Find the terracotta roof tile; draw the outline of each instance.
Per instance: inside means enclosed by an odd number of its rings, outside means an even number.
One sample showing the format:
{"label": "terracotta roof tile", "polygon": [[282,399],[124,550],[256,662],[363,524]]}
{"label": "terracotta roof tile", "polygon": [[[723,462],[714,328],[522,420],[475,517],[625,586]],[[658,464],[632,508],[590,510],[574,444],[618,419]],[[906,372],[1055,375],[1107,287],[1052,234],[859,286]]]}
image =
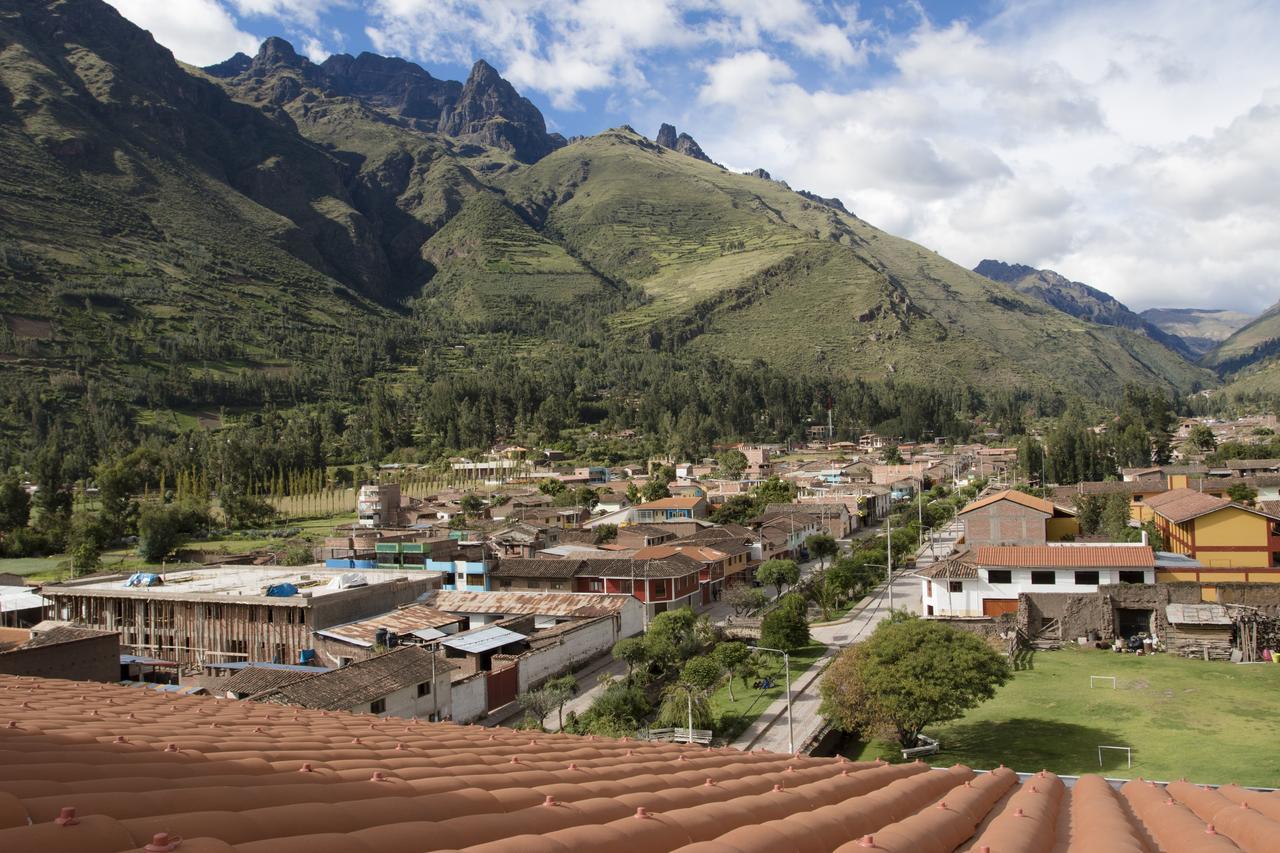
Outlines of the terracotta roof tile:
{"label": "terracotta roof tile", "polygon": [[979,546],[974,550],[973,562],[982,567],[1021,568],[1141,568],[1145,569],[1154,568],[1154,555],[1151,547],[1138,545],[1046,545],[1042,546]]}
{"label": "terracotta roof tile", "polygon": [[958,514],[964,514],[998,502],[1002,500],[1007,500],[1052,516],[1055,508],[1054,504],[1047,500],[1035,497],[1016,490],[1003,490],[974,501],[962,508]]}
{"label": "terracotta roof tile", "polygon": [[430,850],[478,853],[599,851],[713,853],[913,851],[1152,851],[1271,850],[1280,827],[1280,796],[1226,787],[1211,792],[1185,783],[1128,782],[1119,792],[1098,777],[1083,777],[1070,789],[1049,772],[1022,781],[1008,768],[977,775],[963,765],[936,771],[920,763],[894,765],[424,722],[155,693],[108,685],[0,676],[0,721],[0,766],[0,850],[110,853],[159,848],[181,835],[179,850],[200,853],[417,853]]}

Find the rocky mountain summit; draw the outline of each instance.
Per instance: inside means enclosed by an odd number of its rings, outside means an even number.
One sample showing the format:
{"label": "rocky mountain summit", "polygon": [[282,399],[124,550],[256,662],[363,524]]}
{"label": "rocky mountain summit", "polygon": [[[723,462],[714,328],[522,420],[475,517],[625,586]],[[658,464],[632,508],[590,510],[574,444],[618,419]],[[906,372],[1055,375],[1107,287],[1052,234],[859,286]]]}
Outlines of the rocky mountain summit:
{"label": "rocky mountain summit", "polygon": [[687,133],[677,133],[676,127],[668,123],[662,123],[655,140],[658,145],[675,151],[698,160],[709,163],[714,162],[705,153],[696,141]]}
{"label": "rocky mountain summit", "polygon": [[1134,312],[1109,294],[1083,283],[1072,281],[1052,270],[1035,268],[1028,265],[985,259],[974,268],[974,272],[993,280],[1007,284],[1070,315],[1096,323],[1124,328],[1138,332],[1189,359],[1195,357],[1194,350],[1177,336],[1166,332]]}
{"label": "rocky mountain summit", "polygon": [[567,143],[561,135],[548,133],[543,115],[487,62],[478,59],[465,83],[438,79],[413,62],[369,53],[333,55],[319,65],[296,53],[289,41],[274,36],[264,41],[254,58],[241,54],[201,70],[220,79],[234,92],[282,107],[298,99],[314,99],[317,94],[354,98],[384,112],[404,119],[414,129],[449,136],[488,147],[510,151],[517,160],[530,164]]}

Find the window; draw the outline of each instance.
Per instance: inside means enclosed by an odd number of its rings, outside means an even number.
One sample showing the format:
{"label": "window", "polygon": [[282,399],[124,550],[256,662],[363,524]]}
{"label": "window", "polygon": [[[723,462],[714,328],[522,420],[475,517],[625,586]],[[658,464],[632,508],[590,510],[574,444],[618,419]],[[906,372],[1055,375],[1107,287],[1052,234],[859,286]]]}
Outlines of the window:
{"label": "window", "polygon": [[1074,574],[1076,585],[1098,585],[1100,576],[1098,571],[1076,571]]}
{"label": "window", "polygon": [[417,685],[417,696],[422,697],[430,695],[431,691],[431,682],[424,682]]}
{"label": "window", "polygon": [[549,582],[549,590],[565,590],[565,583],[558,581]]}
{"label": "window", "polygon": [[503,578],[499,580],[499,587],[503,589],[510,588],[512,585],[511,579]]}
{"label": "window", "polygon": [[949,593],[959,593],[963,592],[963,582],[958,580],[951,580],[948,584]]}
{"label": "window", "polygon": [[1119,579],[1120,583],[1133,584],[1140,584],[1145,583],[1145,572],[1132,570],[1119,571]]}
{"label": "window", "polygon": [[988,570],[988,582],[992,584],[1008,584],[1012,583],[1012,574],[1010,570]]}
{"label": "window", "polygon": [[1054,585],[1056,582],[1056,573],[1053,571],[1031,571],[1031,583],[1034,585]]}
{"label": "window", "polygon": [[386,712],[386,703],[385,698],[380,698],[370,703],[370,712],[374,714],[381,714]]}
{"label": "window", "polygon": [[588,590],[591,592],[604,592],[604,579],[594,578],[588,581]]}
{"label": "window", "polygon": [[667,593],[667,587],[665,578],[659,580],[655,580],[653,587],[655,596],[665,596]]}
{"label": "window", "polygon": [[629,594],[633,592],[633,582],[629,579],[617,581],[617,592],[620,593]]}
{"label": "window", "polygon": [[541,589],[541,582],[538,580],[529,579],[527,582],[527,589]]}

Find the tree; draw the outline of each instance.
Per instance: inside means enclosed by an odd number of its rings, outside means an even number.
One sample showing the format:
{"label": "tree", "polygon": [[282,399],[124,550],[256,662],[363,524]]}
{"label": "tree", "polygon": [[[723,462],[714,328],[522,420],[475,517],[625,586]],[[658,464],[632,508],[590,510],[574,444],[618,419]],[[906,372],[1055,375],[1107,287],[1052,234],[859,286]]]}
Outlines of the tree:
{"label": "tree", "polygon": [[617,660],[623,661],[627,666],[627,683],[631,682],[634,670],[638,667],[642,667],[648,664],[650,660],[649,650],[643,637],[630,637],[616,641],[612,649],[612,656]]}
{"label": "tree", "polygon": [[647,482],[641,490],[641,494],[645,502],[651,502],[672,496],[668,486],[670,481],[655,477]]}
{"label": "tree", "polygon": [[171,505],[147,506],[141,513],[138,522],[139,535],[138,552],[147,563],[158,563],[171,555],[173,551],[186,541],[188,532],[181,508]]}
{"label": "tree", "polygon": [[1105,505],[1104,497],[1097,495],[1083,495],[1077,499],[1076,506],[1081,532],[1085,535],[1091,535],[1097,532],[1101,527],[1103,510]]}
{"label": "tree", "polygon": [[228,488],[219,494],[219,503],[227,525],[233,528],[257,528],[268,524],[277,515],[274,508],[268,501],[245,492]]}
{"label": "tree", "polygon": [[807,618],[807,605],[803,598],[793,593],[781,598],[779,605],[765,615],[761,625],[761,645],[792,652],[807,645],[810,641],[810,637]]}
{"label": "tree", "polygon": [[517,702],[525,714],[523,722],[523,727],[532,729],[545,730],[543,723],[547,715],[556,705],[556,698],[545,687],[528,691],[517,696]]}
{"label": "tree", "polygon": [[68,554],[71,558],[73,570],[90,571],[99,567],[101,554],[110,540],[110,534],[100,515],[78,510],[72,515],[67,537]]}
{"label": "tree", "polygon": [[820,569],[825,567],[826,559],[838,553],[839,547],[835,539],[828,534],[815,534],[808,537],[805,543],[811,557],[817,557],[820,561]]}
{"label": "tree", "polygon": [[903,458],[897,445],[887,445],[883,450],[885,464],[894,465],[903,464]]}
{"label": "tree", "polygon": [[477,494],[469,493],[462,496],[459,502],[459,506],[466,517],[473,517],[480,513],[485,507],[485,500]]}
{"label": "tree", "polygon": [[30,517],[30,497],[21,485],[16,477],[9,477],[0,482],[0,531],[9,531],[27,527]]}
{"label": "tree", "polygon": [[577,680],[571,673],[550,679],[544,683],[542,690],[547,694],[548,699],[557,710],[558,718],[558,730],[564,731],[563,705],[571,698],[578,693],[579,686]]}
{"label": "tree", "polygon": [[1252,504],[1258,495],[1258,490],[1246,483],[1235,483],[1227,489],[1227,495],[1234,502],[1246,504]]}
{"label": "tree", "polygon": [[593,528],[594,532],[593,542],[597,545],[613,542],[617,538],[618,528],[617,524],[610,524],[606,523],[597,525]]}
{"label": "tree", "polygon": [[721,452],[717,458],[717,466],[722,477],[732,480],[739,480],[748,465],[747,457],[739,450],[734,448]]}
{"label": "tree", "polygon": [[707,697],[723,675],[723,670],[713,658],[708,656],[700,656],[689,659],[682,668],[679,679],[665,690],[657,719],[659,725],[683,728],[689,726],[706,728],[712,725],[713,719]]}
{"label": "tree", "polygon": [[914,747],[924,727],[953,720],[994,695],[996,688],[1010,680],[1011,673],[1006,659],[976,635],[936,622],[898,612],[880,624],[867,640],[844,651],[829,668],[821,684],[822,703],[821,713],[843,731],[869,734],[882,725],[892,727],[904,749]]}
{"label": "tree", "polygon": [[1191,428],[1188,438],[1190,444],[1196,449],[1206,453],[1214,451],[1217,446],[1217,440],[1211,428],[1203,424],[1196,424]]}
{"label": "tree", "polygon": [[826,580],[845,597],[850,596],[860,586],[863,575],[862,567],[854,557],[845,557],[835,561],[831,567],[826,570]]}
{"label": "tree", "polygon": [[769,601],[767,594],[759,589],[743,583],[731,586],[725,594],[725,599],[733,608],[735,616],[741,616],[764,607]]}
{"label": "tree", "polygon": [[795,561],[783,559],[770,559],[759,566],[756,571],[756,579],[764,584],[771,584],[776,587],[778,596],[782,595],[784,587],[795,584],[799,579],[801,573]]}
{"label": "tree", "polygon": [[668,669],[687,659],[697,652],[697,640],[695,633],[697,618],[690,608],[684,607],[673,610],[669,610],[657,615],[651,621],[644,637],[644,643],[650,660]]}
{"label": "tree", "polygon": [[566,485],[559,479],[548,478],[541,481],[538,485],[538,490],[542,493],[552,497],[558,496],[566,490]]}
{"label": "tree", "polygon": [[739,641],[727,641],[719,644],[712,650],[712,657],[728,676],[727,680],[730,702],[735,701],[733,689],[733,678],[740,672],[751,656],[751,650],[746,644]]}
{"label": "tree", "polygon": [[1119,494],[1112,494],[1105,497],[1100,522],[1100,529],[1113,541],[1127,541],[1135,535],[1129,525],[1130,515],[1129,502],[1125,495]]}

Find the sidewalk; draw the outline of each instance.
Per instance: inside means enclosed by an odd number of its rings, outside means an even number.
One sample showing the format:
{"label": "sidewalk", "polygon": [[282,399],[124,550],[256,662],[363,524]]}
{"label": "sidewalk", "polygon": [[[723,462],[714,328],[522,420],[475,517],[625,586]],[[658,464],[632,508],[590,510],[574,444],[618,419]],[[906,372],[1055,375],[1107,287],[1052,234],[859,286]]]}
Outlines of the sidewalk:
{"label": "sidewalk", "polygon": [[[888,614],[888,587],[882,584],[873,595],[839,621],[815,627],[811,630],[812,639],[829,646],[824,656],[802,674],[792,676],[792,739],[797,748],[806,742],[823,724],[820,713],[821,697],[817,684],[830,660],[847,646],[865,639]],[[760,749],[777,752],[789,752],[786,712],[786,697],[782,696],[769,705],[730,746],[743,750]],[[920,607],[920,580],[912,574],[895,575],[893,586],[894,606],[918,612]]]}

